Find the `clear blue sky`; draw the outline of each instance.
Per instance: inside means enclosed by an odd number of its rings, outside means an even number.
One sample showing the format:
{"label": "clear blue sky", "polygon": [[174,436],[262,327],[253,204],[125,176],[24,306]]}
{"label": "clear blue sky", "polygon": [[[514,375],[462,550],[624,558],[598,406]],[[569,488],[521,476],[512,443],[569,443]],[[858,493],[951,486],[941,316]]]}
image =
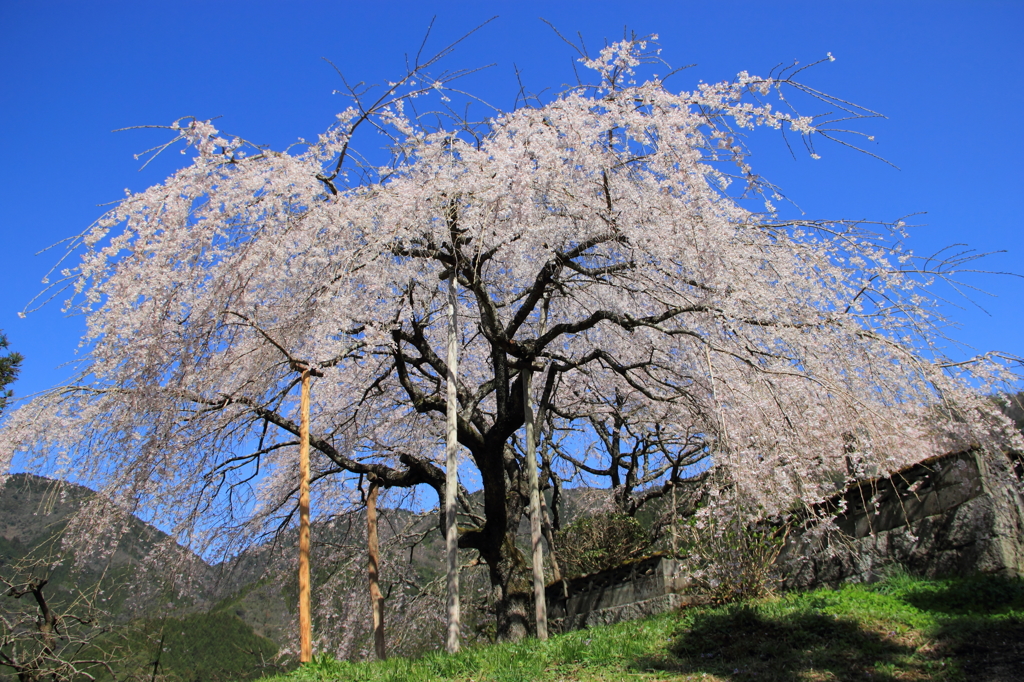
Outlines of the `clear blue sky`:
{"label": "clear blue sky", "polygon": [[[58,303],[20,320],[17,314],[35,294],[56,253],[34,253],[87,227],[104,210],[97,206],[160,181],[186,158],[169,153],[142,172],[133,155],[167,139],[160,131],[110,132],[126,126],[170,123],[180,116],[217,117],[220,129],[280,148],[300,137],[315,137],[346,104],[334,94],[340,80],[322,57],[330,58],[351,80],[381,81],[402,72],[404,54],[416,51],[432,16],[438,17],[430,44],[437,49],[495,14],[500,18],[465,42],[447,63],[450,68],[496,65],[466,81],[465,87],[501,107],[511,107],[516,93],[514,63],[531,89],[555,88],[571,79],[572,53],[538,17],[553,21],[566,35],[580,31],[590,48],[621,37],[625,26],[639,34],[659,33],[664,56],[672,65],[698,64],[674,81],[680,90],[705,81],[731,79],[740,69],[765,75],[777,62],[813,62],[831,51],[838,60],[807,73],[809,84],[886,114],[889,120],[871,122],[875,151],[902,170],[834,146],[822,146],[820,161],[790,158],[775,143],[755,147],[754,168],[774,181],[812,217],[892,220],[921,211],[910,245],[922,254],[952,242],[967,242],[979,251],[1007,250],[987,261],[989,269],[1024,272],[1022,113],[1024,109],[1024,1],[744,2],[674,0],[670,2],[332,2],[290,1],[63,2],[0,0],[0,146],[0,228],[2,232],[0,326],[27,359],[15,392],[22,395],[51,386],[69,373],[58,365],[72,359],[84,321],[62,316]],[[1024,279],[984,276],[972,281],[998,297],[977,296],[989,315],[971,306],[947,311],[964,326],[952,334],[980,350],[997,349],[1024,356]]]}

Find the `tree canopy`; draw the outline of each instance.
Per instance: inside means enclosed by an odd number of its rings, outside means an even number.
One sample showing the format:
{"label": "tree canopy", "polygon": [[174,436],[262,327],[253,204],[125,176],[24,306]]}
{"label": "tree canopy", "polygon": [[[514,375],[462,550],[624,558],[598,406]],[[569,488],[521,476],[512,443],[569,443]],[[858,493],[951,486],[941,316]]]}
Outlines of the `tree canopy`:
{"label": "tree canopy", "polygon": [[[958,262],[921,260],[901,247],[903,224],[788,219],[775,206],[783,197],[750,166],[744,136],[757,127],[774,130],[814,155],[815,143],[853,144],[838,128],[874,113],[800,84],[788,70],[678,91],[643,70],[656,56],[642,40],[625,40],[579,60],[595,79],[476,123],[455,112],[457,71],[430,77],[437,58],[413,66],[404,78],[371,92],[352,87],[353,103],[319,139],[280,151],[254,146],[201,120],[179,120],[170,129],[195,152],[191,163],[157,186],[127,197],[80,237],[81,261],[63,273],[87,322],[88,363],[82,375],[10,414],[0,448],[100,485],[112,498],[161,518],[181,540],[201,548],[277,528],[293,515],[297,485],[297,390],[301,367],[315,367],[311,435],[316,509],[340,509],[359,503],[354,481],[373,475],[385,490],[430,488],[443,498],[445,418],[445,280],[454,272],[459,290],[460,347],[458,432],[469,486],[483,488],[482,507],[463,492],[460,547],[476,550],[489,569],[500,637],[526,634],[529,593],[515,536],[529,496],[521,444],[523,368],[534,368],[543,487],[583,484],[609,488],[613,504],[628,515],[716,466],[753,507],[772,514],[832,494],[837,481],[893,468],[951,449],[1007,442],[1006,420],[980,394],[1007,374],[993,357],[957,364],[941,353],[942,320],[930,283],[957,275]],[[355,154],[363,130],[384,134],[391,152],[383,165]],[[831,111],[829,116],[803,116],[790,106],[799,101]]]}

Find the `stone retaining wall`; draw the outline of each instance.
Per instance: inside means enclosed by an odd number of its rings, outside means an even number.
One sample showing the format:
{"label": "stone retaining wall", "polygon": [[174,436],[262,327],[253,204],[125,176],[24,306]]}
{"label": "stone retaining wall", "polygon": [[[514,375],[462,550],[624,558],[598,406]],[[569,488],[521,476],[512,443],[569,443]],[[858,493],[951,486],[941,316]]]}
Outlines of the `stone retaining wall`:
{"label": "stone retaining wall", "polygon": [[[806,518],[835,516],[835,527],[826,535],[814,531],[815,523],[807,522],[802,530],[791,532],[779,560],[785,589],[806,589],[849,582],[872,582],[881,578],[888,567],[898,564],[917,574],[933,577],[985,572],[1012,576],[1024,576],[1024,460],[1019,455],[970,451],[932,458],[889,476],[856,485],[813,509]],[[640,618],[705,600],[693,592],[684,564],[666,556],[658,555],[586,576],[547,586],[549,628],[559,632]]]}
{"label": "stone retaining wall", "polygon": [[835,520],[839,531],[823,535],[810,531],[792,533],[780,558],[787,590],[851,582],[871,582],[880,579],[887,566],[899,564],[914,573],[932,577],[986,572],[1012,576],[1024,576],[1024,499],[1021,494],[1021,457],[977,450],[932,458],[887,477],[855,485],[813,511],[824,514],[846,507]]}
{"label": "stone retaining wall", "polygon": [[567,580],[564,586],[562,582],[553,583],[546,588],[550,629],[555,633],[640,618],[698,601],[696,596],[684,594],[689,584],[679,562],[662,555],[657,555],[591,575]]}

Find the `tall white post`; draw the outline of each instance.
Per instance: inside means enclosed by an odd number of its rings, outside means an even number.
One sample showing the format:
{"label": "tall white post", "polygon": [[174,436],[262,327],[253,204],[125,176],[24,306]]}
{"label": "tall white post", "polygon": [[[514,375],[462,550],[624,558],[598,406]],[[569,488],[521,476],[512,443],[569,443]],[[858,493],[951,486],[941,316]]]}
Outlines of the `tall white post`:
{"label": "tall white post", "polygon": [[543,551],[541,525],[541,513],[537,467],[535,429],[530,387],[533,369],[524,366],[522,377],[526,447],[526,472],[530,487],[530,520],[533,566],[533,575],[537,636],[541,641],[548,640],[546,602],[543,566]]}
{"label": "tall white post", "polygon": [[448,279],[447,399],[445,523],[447,565],[448,624],[446,648],[449,653],[457,653],[460,647],[460,616],[458,556],[457,551],[458,532],[456,522],[456,499],[458,487],[457,456],[457,413],[459,409],[457,395],[458,341],[456,283],[454,267]]}

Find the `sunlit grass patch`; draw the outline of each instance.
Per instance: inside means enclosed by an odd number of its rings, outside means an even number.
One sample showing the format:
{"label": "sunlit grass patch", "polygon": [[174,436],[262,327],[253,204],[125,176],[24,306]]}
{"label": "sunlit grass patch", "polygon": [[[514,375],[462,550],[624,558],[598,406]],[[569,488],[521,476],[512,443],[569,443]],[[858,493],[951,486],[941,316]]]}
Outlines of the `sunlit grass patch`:
{"label": "sunlit grass patch", "polygon": [[321,658],[277,682],[314,682],[341,680],[361,682],[449,680],[463,682],[526,682],[534,680],[593,682],[628,680],[778,681],[875,680],[931,680],[957,682],[974,679],[1013,680],[1024,660],[1024,581],[985,576],[952,580],[927,580],[896,573],[874,586],[851,585],[838,590],[824,589],[723,606],[692,608],[643,620],[556,635],[547,642],[531,640],[468,649],[456,655],[433,653],[417,660],[394,659],[383,662],[350,663]]}

